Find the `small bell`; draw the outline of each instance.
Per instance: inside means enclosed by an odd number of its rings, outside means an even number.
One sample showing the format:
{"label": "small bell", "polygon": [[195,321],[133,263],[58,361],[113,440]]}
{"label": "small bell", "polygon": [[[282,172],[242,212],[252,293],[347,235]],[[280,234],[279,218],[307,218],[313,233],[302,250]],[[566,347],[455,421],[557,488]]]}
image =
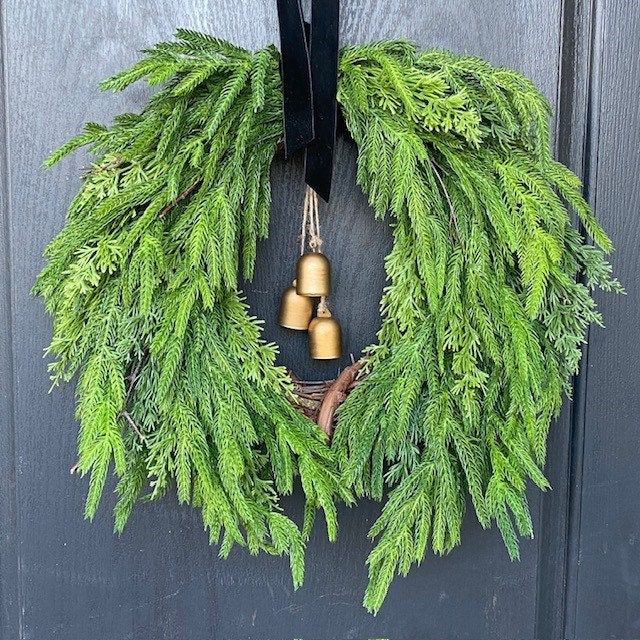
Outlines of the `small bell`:
{"label": "small bell", "polygon": [[279,324],[286,328],[297,330],[307,330],[313,314],[313,300],[305,296],[299,295],[296,290],[296,280],[294,280],[291,286],[285,289],[282,294],[279,315]]}
{"label": "small bell", "polygon": [[302,296],[317,297],[328,296],[330,292],[331,280],[331,270],[328,258],[323,253],[305,253],[299,257],[297,265],[297,293]]}
{"label": "small bell", "polygon": [[313,359],[322,360],[336,359],[342,356],[342,341],[341,328],[339,323],[336,319],[332,318],[329,310],[325,307],[319,307],[317,315],[310,323],[308,328],[309,334],[309,349],[310,355]]}

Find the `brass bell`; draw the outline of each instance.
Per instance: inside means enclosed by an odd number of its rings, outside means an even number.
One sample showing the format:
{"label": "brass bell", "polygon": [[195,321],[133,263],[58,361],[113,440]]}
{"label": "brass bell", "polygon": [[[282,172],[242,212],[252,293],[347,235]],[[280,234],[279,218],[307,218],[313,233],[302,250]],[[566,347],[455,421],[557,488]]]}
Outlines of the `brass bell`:
{"label": "brass bell", "polygon": [[302,296],[317,297],[328,296],[330,292],[331,280],[331,272],[329,260],[323,253],[304,253],[299,259],[297,265],[297,293]]}
{"label": "brass bell", "polygon": [[319,308],[317,315],[311,322],[308,327],[309,335],[309,349],[310,355],[313,359],[322,360],[335,359],[341,357],[342,353],[342,337],[340,324],[336,319],[332,318],[329,310],[325,308]]}
{"label": "brass bell", "polygon": [[286,328],[298,330],[307,330],[313,314],[313,299],[298,294],[296,290],[296,280],[294,280],[292,285],[284,290],[281,299],[279,315],[279,324]]}

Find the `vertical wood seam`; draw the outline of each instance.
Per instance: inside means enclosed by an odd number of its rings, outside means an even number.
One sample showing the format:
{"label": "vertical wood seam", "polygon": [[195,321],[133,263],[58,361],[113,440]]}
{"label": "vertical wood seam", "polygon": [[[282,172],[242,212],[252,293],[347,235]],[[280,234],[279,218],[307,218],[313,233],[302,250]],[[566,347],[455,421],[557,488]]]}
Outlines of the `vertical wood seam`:
{"label": "vertical wood seam", "polygon": [[[562,416],[553,424],[547,442],[549,453],[545,472],[552,486],[551,490],[541,496],[537,530],[539,534],[534,627],[535,640],[557,640],[564,631],[564,582],[567,531],[562,522],[566,520],[566,512],[568,501],[568,473],[570,450],[570,439],[562,432],[555,434],[554,429],[571,429],[571,413],[568,418]],[[565,157],[563,141],[564,132],[567,127],[573,134],[575,122],[573,116],[577,94],[575,83],[570,81],[576,71],[576,8],[574,0],[563,0],[560,4],[560,22],[557,53],[558,67],[556,90],[556,106],[554,154],[559,160],[569,164],[569,157]],[[570,404],[568,411],[573,411]],[[565,469],[563,478],[562,465]]]}
{"label": "vertical wood seam", "polygon": [[[580,370],[572,381],[573,401],[568,405],[564,419],[559,421],[555,428],[567,430],[556,434],[553,441],[561,450],[550,457],[547,472],[555,489],[543,496],[540,514],[539,566],[537,584],[535,636],[537,640],[562,640],[574,636],[576,599],[574,589],[579,551],[580,517],[584,447],[586,388],[588,369],[588,346],[589,330],[587,330],[587,343],[583,346]],[[594,134],[594,99],[597,87],[596,45],[594,41],[597,0],[563,0],[561,7],[560,46],[555,150],[560,161],[569,166],[583,179],[585,197],[590,195],[591,154],[593,150]]]}
{"label": "vertical wood seam", "polygon": [[[565,617],[564,634],[566,638],[575,638],[579,606],[578,595],[582,519],[583,481],[585,458],[586,430],[586,409],[588,390],[589,344],[591,329],[587,331],[587,341],[583,349],[583,358],[580,374],[574,381],[575,407],[572,423],[571,477],[569,498],[568,539],[566,574]],[[589,40],[589,57],[587,107],[583,148],[584,166],[583,174],[584,194],[597,214],[597,178],[599,161],[600,111],[602,99],[601,77],[603,42],[603,31],[601,4],[598,0],[590,0],[591,14]]]}
{"label": "vertical wood seam", "polygon": [[0,50],[2,61],[0,72],[0,137],[4,142],[4,153],[0,154],[0,208],[2,220],[0,255],[1,270],[7,275],[3,278],[2,297],[2,322],[5,333],[4,341],[5,345],[0,356],[4,364],[2,374],[5,396],[2,408],[6,411],[5,424],[0,433],[2,452],[0,456],[0,477],[7,490],[0,501],[0,528],[2,543],[0,557],[0,600],[2,615],[0,619],[0,630],[8,637],[24,638],[22,596],[17,517],[17,490],[15,406],[13,329],[12,311],[13,285],[11,253],[11,226],[10,222],[11,198],[11,182],[9,174],[10,159],[10,144],[8,126],[9,103],[8,96],[8,52],[6,26],[6,3],[0,6]]}

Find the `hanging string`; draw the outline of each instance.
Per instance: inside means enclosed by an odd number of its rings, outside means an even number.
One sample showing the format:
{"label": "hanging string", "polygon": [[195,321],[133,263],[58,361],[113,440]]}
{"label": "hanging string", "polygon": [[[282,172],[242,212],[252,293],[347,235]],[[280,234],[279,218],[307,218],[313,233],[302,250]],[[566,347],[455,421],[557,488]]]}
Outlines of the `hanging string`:
{"label": "hanging string", "polygon": [[[300,249],[300,255],[303,255],[308,244],[309,249],[313,252],[318,253],[322,253],[321,249],[323,242],[320,231],[319,212],[319,202],[318,195],[315,190],[308,186],[306,188],[303,209]],[[326,303],[326,297],[322,296],[320,298],[317,310],[322,313],[328,311],[328,307]]]}
{"label": "hanging string", "polygon": [[312,252],[322,253],[321,248],[323,242],[320,231],[318,195],[311,187],[307,186],[304,199],[301,235],[300,255],[304,254],[307,244]]}

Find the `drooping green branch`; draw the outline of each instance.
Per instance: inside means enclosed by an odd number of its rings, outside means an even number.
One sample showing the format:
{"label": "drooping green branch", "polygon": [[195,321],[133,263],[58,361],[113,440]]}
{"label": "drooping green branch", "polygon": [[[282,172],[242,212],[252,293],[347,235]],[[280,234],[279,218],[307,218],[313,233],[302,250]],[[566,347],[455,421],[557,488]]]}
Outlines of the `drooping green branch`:
{"label": "drooping green branch", "polygon": [[[389,496],[382,515],[369,532],[378,541],[368,560],[370,580],[364,603],[371,612],[379,610],[395,573],[406,574],[412,563],[421,563],[429,544],[435,553],[444,554],[459,543],[466,496],[470,496],[478,520],[485,527],[496,521],[512,559],[518,557],[517,535],[533,535],[525,491],[528,480],[545,490],[548,484],[540,469],[545,461],[547,432],[578,363],[587,324],[600,321],[588,289],[621,290],[603,256],[612,246],[583,199],[578,179],[550,156],[547,101],[528,80],[513,71],[495,68],[480,59],[437,51],[418,53],[409,43],[384,43],[349,49],[342,54],[339,98],[349,129],[358,147],[358,180],[379,216],[391,214],[395,242],[386,264],[389,283],[382,300],[382,322],[378,343],[370,348],[369,374],[341,406],[334,445],[343,470],[343,481],[358,494],[382,499],[385,483]],[[599,246],[586,245],[570,223],[571,208]],[[588,274],[588,287],[575,280],[576,272]]]}
{"label": "drooping green branch", "polygon": [[69,209],[67,226],[45,251],[48,261],[35,287],[54,317],[54,333],[50,351],[56,359],[51,368],[54,381],[70,379],[78,370],[79,471],[91,475],[85,515],[94,517],[111,463],[119,479],[115,529],[121,531],[139,495],[148,487],[152,499],[160,497],[175,483],[179,500],[199,507],[213,544],[221,540],[220,555],[227,555],[233,544],[290,556],[295,586],[302,582],[304,537],[295,525],[280,512],[279,495],[292,492],[296,475],[300,479],[311,510],[317,506],[325,511],[330,538],[337,536],[335,497],[349,499],[349,494],[341,489],[332,456],[321,430],[291,408],[291,380],[275,362],[277,347],[261,342],[259,323],[250,316],[237,290],[237,272],[252,276],[258,241],[267,234],[270,202],[269,168],[282,134],[278,54],[271,47],[252,54],[213,38],[189,32],[179,32],[179,42],[160,44],[146,52],[142,62],[104,82],[103,88],[119,90],[142,78],[164,86],[141,113],[119,116],[111,127],[89,124],[84,133],[51,155],[49,165],[83,144],[99,157]]}

